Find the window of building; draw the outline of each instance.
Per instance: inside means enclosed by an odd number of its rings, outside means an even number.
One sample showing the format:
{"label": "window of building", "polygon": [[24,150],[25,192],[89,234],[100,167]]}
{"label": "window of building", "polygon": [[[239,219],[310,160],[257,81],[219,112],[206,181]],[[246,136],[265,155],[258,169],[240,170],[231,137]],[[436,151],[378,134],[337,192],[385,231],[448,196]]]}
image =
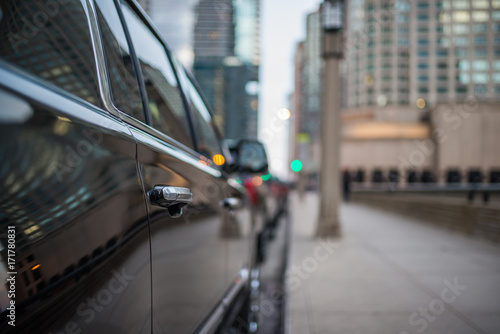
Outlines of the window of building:
{"label": "window of building", "polygon": [[479,58],[483,58],[487,57],[488,53],[488,52],[486,48],[475,48],[474,51],[474,56]]}
{"label": "window of building", "polygon": [[493,68],[496,70],[500,70],[500,60],[494,60],[493,63]]}
{"label": "window of building", "polygon": [[492,20],[499,21],[500,19],[500,11],[493,11],[492,14]]}
{"label": "window of building", "polygon": [[463,58],[468,57],[468,49],[462,48],[456,48],[455,51],[455,56],[459,58]]}
{"label": "window of building", "polygon": [[491,0],[492,6],[495,9],[500,8],[500,0]]}
{"label": "window of building", "polygon": [[472,75],[472,79],[473,83],[486,84],[488,83],[489,79],[489,75],[486,73],[475,73]]}
{"label": "window of building", "polygon": [[450,14],[446,13],[438,13],[436,19],[437,17],[437,21],[441,23],[447,23],[451,22],[451,18]]}
{"label": "window of building", "polygon": [[469,12],[465,11],[456,11],[454,12],[453,13],[453,21],[456,22],[460,23],[463,22],[469,22],[470,20],[470,16]]}
{"label": "window of building", "polygon": [[97,0],[97,12],[101,33],[107,68],[108,70],[113,103],[117,109],[130,115],[136,119],[145,122],[144,112],[137,79],[131,60],[128,44],[123,29],[120,19],[113,2],[105,0]]}
{"label": "window of building", "polygon": [[422,94],[427,94],[429,90],[428,91],[428,87],[419,87],[418,90],[419,93]]}
{"label": "window of building", "polygon": [[421,82],[427,82],[429,79],[430,78],[426,75],[419,75],[418,77],[418,81]]}
{"label": "window of building", "polygon": [[487,22],[489,19],[489,15],[487,11],[473,11],[472,14],[472,20],[475,22]]}
{"label": "window of building", "polygon": [[441,70],[446,69],[448,68],[448,64],[447,63],[441,62],[442,63],[437,63],[437,69]]}
{"label": "window of building", "polygon": [[487,60],[474,60],[472,63],[472,68],[476,71],[488,71],[489,69],[489,64]]}
{"label": "window of building", "polygon": [[493,83],[500,83],[500,73],[494,73],[492,76]]}
{"label": "window of building", "polygon": [[446,49],[437,49],[436,51],[436,55],[439,57],[448,57],[448,50]]}
{"label": "window of building", "polygon": [[468,90],[467,87],[468,86],[459,86],[455,88],[456,93],[459,94],[466,94]]}
{"label": "window of building", "polygon": [[146,89],[149,108],[151,115],[152,126],[156,129],[187,146],[193,148],[193,142],[190,133],[189,125],[186,112],[177,79],[164,46],[128,5],[122,2],[123,14],[129,30],[136,54],[139,59],[143,78]]}
{"label": "window of building", "polygon": [[475,37],[474,41],[475,43],[475,45],[486,45],[488,44],[488,40],[486,36],[478,36],[480,37]]}
{"label": "window of building", "polygon": [[444,94],[448,92],[448,88],[446,87],[437,87],[437,93],[440,94]]}
{"label": "window of building", "polygon": [[396,22],[399,22],[404,23],[409,21],[409,19],[408,15],[403,14],[399,14],[397,15],[396,16]]}
{"label": "window of building", "polygon": [[466,71],[470,69],[470,65],[468,60],[460,60],[458,63],[458,68],[463,71]]}
{"label": "window of building", "polygon": [[419,50],[418,52],[418,56],[421,57],[428,57],[429,55],[429,51],[427,50]]}
{"label": "window of building", "polygon": [[473,0],[472,2],[473,8],[478,9],[487,9],[489,8],[489,4],[488,0]]}
{"label": "window of building", "polygon": [[458,81],[463,84],[468,84],[470,82],[470,78],[469,74],[465,73],[460,73],[458,77]]}
{"label": "window of building", "polygon": [[[23,0],[2,2],[0,13],[0,21],[2,28],[0,43],[0,58],[17,66],[28,72],[37,76],[66,91],[91,103],[102,106],[98,85],[93,49],[85,10],[79,0],[66,0],[64,6],[59,6],[58,11],[51,15],[45,14],[44,4]],[[44,21],[42,25],[35,21],[36,27],[29,20],[38,18]],[[24,38],[29,33],[35,35],[30,38]]]}
{"label": "window of building", "polygon": [[425,38],[422,38],[418,40],[418,44],[421,45],[427,45],[429,44],[429,40]]}
{"label": "window of building", "polygon": [[436,4],[436,8],[439,9],[450,9],[449,0],[445,0],[443,1],[437,1]]}
{"label": "window of building", "polygon": [[467,0],[455,0],[451,2],[453,2],[453,5],[454,9],[468,9],[469,7],[469,1]]}
{"label": "window of building", "polygon": [[454,39],[454,44],[457,46],[467,46],[469,42],[468,37],[464,36],[455,36]]}
{"label": "window of building", "polygon": [[427,63],[419,63],[418,65],[418,69],[428,69],[428,67],[429,67]]}
{"label": "window of building", "polygon": [[426,1],[422,1],[424,2],[418,2],[417,4],[417,8],[421,9],[425,9],[429,8],[429,3]]}
{"label": "window of building", "polygon": [[409,43],[408,39],[404,38],[403,40],[403,38],[399,38],[398,41],[398,46],[403,47],[409,47]]}
{"label": "window of building", "polygon": [[469,31],[469,26],[465,24],[457,24],[453,25],[453,30],[454,34],[467,34]]}
{"label": "window of building", "polygon": [[425,34],[429,32],[429,30],[428,26],[419,26],[417,30],[419,34],[420,33]]}
{"label": "window of building", "polygon": [[424,13],[424,14],[421,13],[417,15],[418,22],[419,21],[428,21],[429,19],[429,15]]}
{"label": "window of building", "polygon": [[438,38],[437,41],[438,46],[443,47],[449,47],[450,45],[450,41],[448,37],[441,37],[443,38]]}
{"label": "window of building", "polygon": [[473,29],[474,33],[484,33],[488,32],[488,25],[486,24],[473,24]]}
{"label": "window of building", "polygon": [[435,78],[437,78],[437,81],[446,81],[448,80],[448,76],[446,75],[439,75]]}

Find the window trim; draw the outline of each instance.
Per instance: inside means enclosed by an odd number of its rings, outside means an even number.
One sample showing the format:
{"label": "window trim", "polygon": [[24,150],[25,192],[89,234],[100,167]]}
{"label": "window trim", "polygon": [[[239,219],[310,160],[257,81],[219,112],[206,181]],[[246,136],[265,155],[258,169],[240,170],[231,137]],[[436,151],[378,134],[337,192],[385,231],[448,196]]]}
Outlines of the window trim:
{"label": "window trim", "polygon": [[[151,120],[151,113],[149,109],[149,105],[147,99],[147,95],[139,60],[135,51],[135,47],[132,42],[130,32],[122,11],[120,0],[113,0],[119,14],[120,18],[129,46],[130,52],[139,82],[141,97],[146,118],[146,127],[141,126],[142,130],[147,129],[149,133],[164,139],[168,137],[168,142],[173,143],[192,153],[198,151],[196,136],[186,96],[180,82],[178,74],[171,58],[171,51],[167,44],[161,36],[145,13],[142,8],[136,6],[134,2],[130,0],[123,0],[139,18],[146,27],[155,37],[162,46],[164,50],[169,63],[173,71],[176,80],[186,116],[193,148],[191,148],[153,127]],[[129,115],[123,119],[135,119],[135,126],[142,123]],[[119,114],[125,114],[121,112]]]}

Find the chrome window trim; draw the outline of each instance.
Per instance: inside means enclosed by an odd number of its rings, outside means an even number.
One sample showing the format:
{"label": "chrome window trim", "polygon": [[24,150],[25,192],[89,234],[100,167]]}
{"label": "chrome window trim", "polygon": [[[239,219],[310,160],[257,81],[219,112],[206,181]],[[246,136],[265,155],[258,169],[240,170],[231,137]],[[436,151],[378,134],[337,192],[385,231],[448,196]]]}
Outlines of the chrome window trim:
{"label": "chrome window trim", "polygon": [[[110,83],[105,60],[101,34],[97,17],[94,0],[81,0],[87,2],[89,9],[87,16],[88,24],[91,28],[91,38],[93,42],[94,56],[96,60],[96,64],[98,76],[100,93],[105,107],[109,112],[122,120],[126,123],[159,139],[185,152],[194,158],[199,160],[200,154],[193,149],[168,136],[160,131],[120,110],[113,104],[111,96]],[[168,47],[163,39],[159,37],[156,30],[152,25],[149,19],[140,6],[133,2],[133,6],[137,8],[143,17],[141,19],[147,21],[146,27],[148,27],[163,45],[168,56]],[[220,171],[209,166],[218,175]],[[198,164],[204,167],[209,167],[199,163]],[[175,71],[175,67],[171,68]]]}
{"label": "chrome window trim", "polygon": [[134,139],[125,123],[120,119],[112,115],[107,111],[60,88],[47,85],[45,81],[41,80],[31,80],[31,77],[18,74],[26,74],[22,70],[15,68],[15,71],[11,71],[10,68],[1,66],[4,61],[0,59],[0,88],[13,93],[41,105],[54,111],[54,115],[59,115],[67,118],[72,122],[81,122],[102,129],[108,130],[134,140]]}
{"label": "chrome window trim", "polygon": [[97,72],[97,77],[100,97],[106,110],[114,116],[119,117],[119,111],[112,102],[111,95],[109,78],[104,57],[104,51],[102,45],[102,39],[99,28],[95,6],[93,0],[81,0],[83,6],[86,13],[87,21],[91,38],[95,64]]}
{"label": "chrome window trim", "polygon": [[[139,123],[135,125],[125,122],[131,125],[129,127],[138,145],[148,145],[146,146],[157,148],[166,154],[193,166],[216,178],[219,178],[223,176],[222,172],[209,166],[199,162],[200,158],[197,154],[193,155],[192,150],[187,151],[185,148],[178,147],[179,143],[175,142],[171,143],[172,139],[160,132],[126,115],[134,122]],[[162,139],[164,138],[169,140]]]}

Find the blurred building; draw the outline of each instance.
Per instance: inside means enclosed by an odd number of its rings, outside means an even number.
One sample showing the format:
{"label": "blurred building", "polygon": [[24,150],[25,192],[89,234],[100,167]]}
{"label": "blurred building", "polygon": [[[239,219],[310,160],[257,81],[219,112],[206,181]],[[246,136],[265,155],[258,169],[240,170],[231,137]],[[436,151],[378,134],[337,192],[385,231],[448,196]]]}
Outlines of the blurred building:
{"label": "blurred building", "polygon": [[258,95],[259,89],[258,85],[260,56],[259,0],[200,0],[195,8],[194,47],[194,57],[193,72],[206,96],[207,100],[213,107],[215,116],[215,121],[227,139],[257,138]]}
{"label": "blurred building", "polygon": [[500,85],[500,0],[456,0],[452,1],[424,0],[415,1],[353,0],[347,2],[345,41],[345,72],[347,107],[343,113],[342,165],[356,171],[359,180],[380,182],[401,177],[406,181],[449,181],[452,174],[454,180],[466,180],[472,172],[486,177],[500,168],[500,158],[495,142],[500,142],[500,132],[493,130],[500,125],[499,101]]}
{"label": "blurred building", "polygon": [[308,184],[314,187],[317,181],[320,164],[320,152],[319,148],[320,134],[319,135],[321,105],[323,61],[321,55],[321,38],[320,15],[318,11],[306,15],[306,36],[304,40],[298,44],[295,55],[294,68],[294,90],[292,106],[292,112],[294,119],[293,137],[290,152],[292,160],[299,159],[303,164],[304,173],[308,179]]}

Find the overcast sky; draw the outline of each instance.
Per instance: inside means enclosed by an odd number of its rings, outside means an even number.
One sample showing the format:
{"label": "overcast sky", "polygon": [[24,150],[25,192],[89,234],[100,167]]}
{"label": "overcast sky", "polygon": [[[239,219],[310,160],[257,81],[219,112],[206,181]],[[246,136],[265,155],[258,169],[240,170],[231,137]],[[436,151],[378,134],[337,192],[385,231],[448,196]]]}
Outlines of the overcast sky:
{"label": "overcast sky", "polygon": [[[289,121],[284,121],[279,118],[278,111],[283,107],[290,108],[288,97],[293,88],[293,61],[296,44],[305,37],[305,15],[318,9],[321,0],[261,0],[261,59],[259,125],[259,138],[265,142],[272,172],[280,176],[286,176],[288,168],[288,131]],[[151,9],[150,14],[157,27],[163,32],[168,43],[174,50],[181,61],[189,67],[192,61],[192,39],[194,20],[193,8],[199,0],[186,0],[182,1],[174,0],[155,0]]]}

